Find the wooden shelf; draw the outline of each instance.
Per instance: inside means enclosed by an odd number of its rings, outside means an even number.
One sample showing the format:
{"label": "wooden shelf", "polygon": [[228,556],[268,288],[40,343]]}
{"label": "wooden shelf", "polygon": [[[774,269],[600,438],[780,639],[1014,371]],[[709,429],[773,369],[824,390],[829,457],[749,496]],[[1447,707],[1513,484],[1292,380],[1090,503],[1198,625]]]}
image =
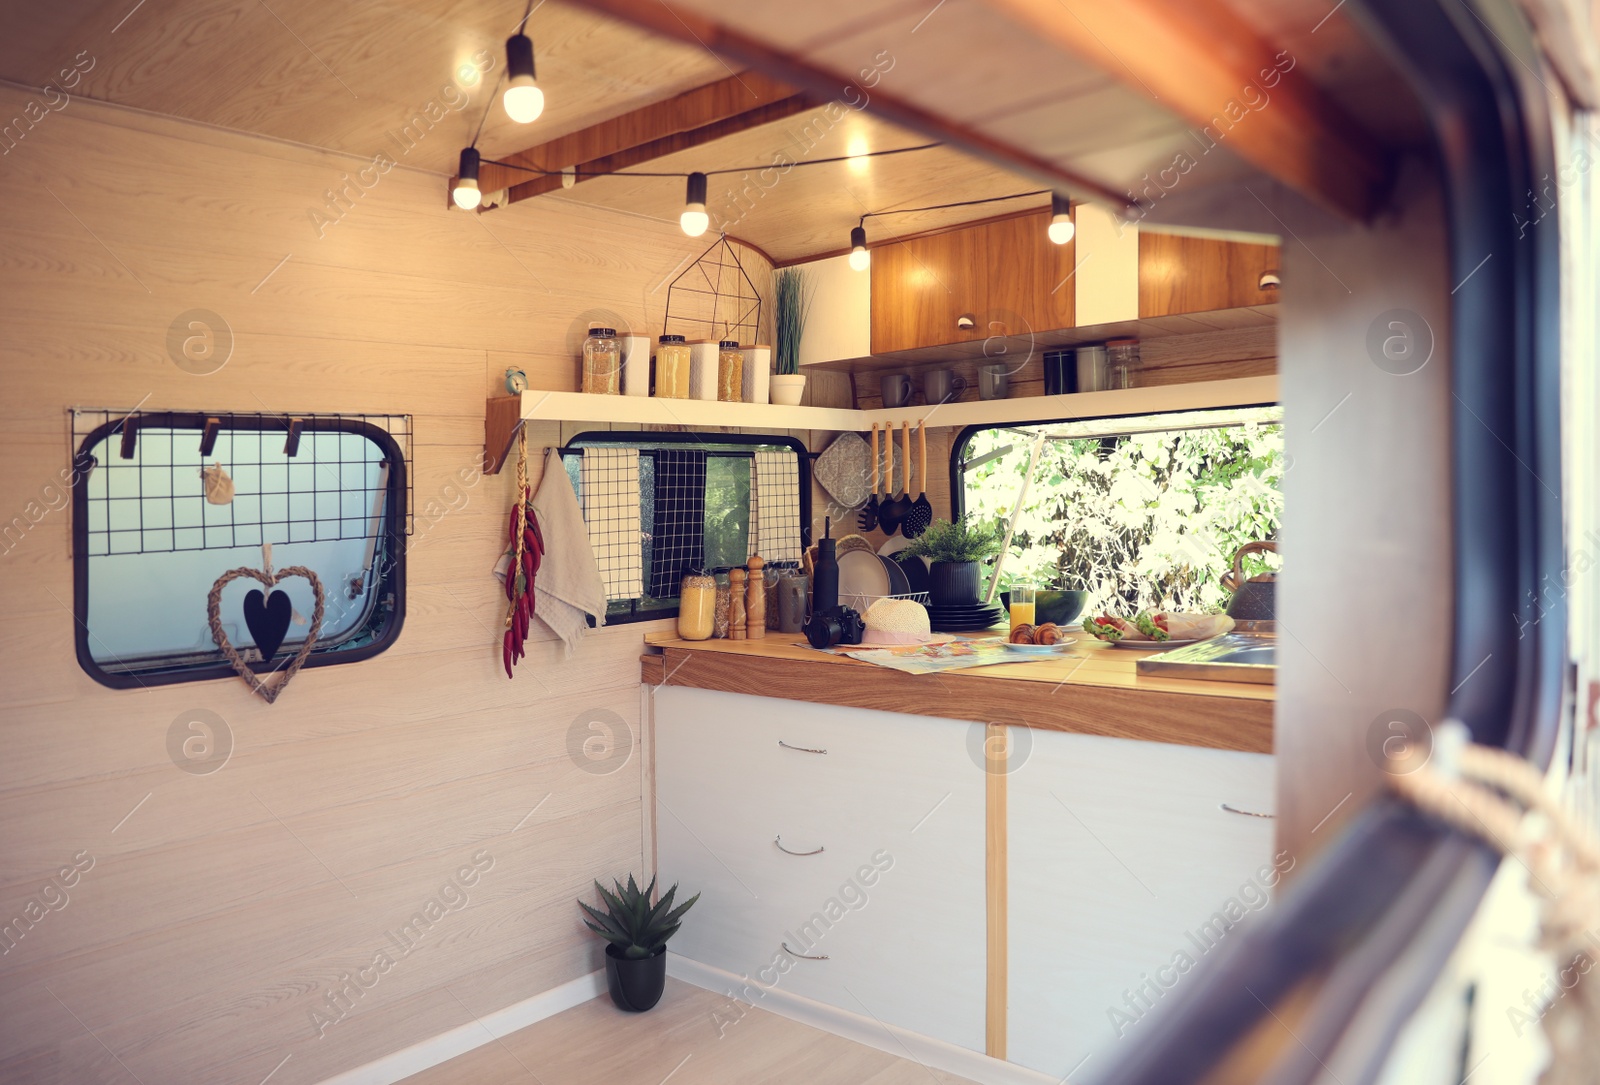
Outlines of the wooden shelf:
{"label": "wooden shelf", "polygon": [[874,410],[677,400],[564,392],[528,391],[520,395],[490,398],[486,404],[486,474],[497,473],[510,451],[519,425],[530,420],[605,423],[645,426],[740,427],[774,430],[868,431],[874,421],[896,428],[903,420],[915,426],[958,427],[982,423],[1009,424],[1077,418],[1114,417],[1278,402],[1278,378],[1269,376],[1055,396],[1039,396]]}

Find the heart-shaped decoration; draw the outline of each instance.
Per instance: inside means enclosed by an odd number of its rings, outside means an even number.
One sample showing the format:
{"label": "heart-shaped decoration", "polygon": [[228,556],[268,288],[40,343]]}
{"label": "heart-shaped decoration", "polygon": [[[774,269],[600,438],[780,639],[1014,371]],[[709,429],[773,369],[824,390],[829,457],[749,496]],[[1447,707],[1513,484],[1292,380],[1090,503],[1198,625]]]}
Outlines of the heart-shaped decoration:
{"label": "heart-shaped decoration", "polygon": [[[225,572],[212,586],[207,600],[208,620],[214,640],[233,668],[255,693],[272,704],[304,663],[315,645],[324,616],[325,596],[321,582],[313,571],[303,566],[290,566],[274,572],[242,567]],[[296,576],[304,577],[312,586],[315,604],[308,634],[300,649],[288,661],[275,685],[262,682],[229,641],[223,629],[220,616],[221,593],[227,584],[242,578],[254,579],[270,590],[284,579]],[[265,662],[275,654],[287,632],[292,606],[286,593],[277,590],[264,598],[261,591],[253,590],[245,600],[246,623]]]}
{"label": "heart-shaped decoration", "polygon": [[254,588],[247,594],[243,604],[243,616],[253,641],[260,653],[263,661],[270,661],[277,652],[287,634],[293,616],[293,605],[287,593],[280,590],[274,590],[269,597],[264,597],[263,592]]}

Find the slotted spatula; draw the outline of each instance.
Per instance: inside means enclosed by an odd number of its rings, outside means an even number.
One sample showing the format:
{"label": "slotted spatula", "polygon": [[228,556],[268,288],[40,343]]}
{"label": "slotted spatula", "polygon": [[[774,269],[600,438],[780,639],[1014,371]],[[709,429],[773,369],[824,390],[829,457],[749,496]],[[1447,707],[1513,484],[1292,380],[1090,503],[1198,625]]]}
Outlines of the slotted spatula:
{"label": "slotted spatula", "polygon": [[879,424],[875,421],[872,425],[871,446],[872,463],[871,476],[871,493],[865,505],[858,514],[858,530],[864,532],[874,530],[878,522],[879,439]]}
{"label": "slotted spatula", "polygon": [[918,427],[918,446],[919,450],[918,469],[921,488],[918,498],[902,519],[901,532],[908,539],[916,538],[926,531],[933,521],[933,509],[926,495],[927,468],[926,453],[926,419]]}

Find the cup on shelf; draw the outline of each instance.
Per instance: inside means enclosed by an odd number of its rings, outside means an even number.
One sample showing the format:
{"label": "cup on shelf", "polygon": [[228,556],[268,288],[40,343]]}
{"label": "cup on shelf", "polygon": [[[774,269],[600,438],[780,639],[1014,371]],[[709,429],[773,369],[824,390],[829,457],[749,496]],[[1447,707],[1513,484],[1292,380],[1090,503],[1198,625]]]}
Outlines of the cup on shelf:
{"label": "cup on shelf", "polygon": [[1001,363],[979,366],[978,375],[978,387],[980,398],[987,400],[1005,399],[1009,393],[1009,384],[1010,366]]}
{"label": "cup on shelf", "polygon": [[928,371],[924,376],[923,389],[926,402],[930,405],[940,404],[960,397],[968,389],[968,381],[964,377],[956,375],[951,369],[943,368]]}
{"label": "cup on shelf", "polygon": [[883,408],[899,408],[909,405],[912,393],[910,378],[904,373],[884,375],[880,379],[880,388]]}
{"label": "cup on shelf", "polygon": [[1105,345],[1092,345],[1078,347],[1075,352],[1076,360],[1077,392],[1093,392],[1106,390],[1110,387],[1107,351]]}

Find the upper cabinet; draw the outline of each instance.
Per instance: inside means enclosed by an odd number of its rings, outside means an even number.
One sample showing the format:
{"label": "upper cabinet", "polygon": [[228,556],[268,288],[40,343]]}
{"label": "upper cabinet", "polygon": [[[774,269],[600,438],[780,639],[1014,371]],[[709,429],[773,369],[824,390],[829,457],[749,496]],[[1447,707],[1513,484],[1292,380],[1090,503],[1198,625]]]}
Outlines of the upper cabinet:
{"label": "upper cabinet", "polygon": [[871,353],[883,354],[910,349],[982,341],[990,338],[1074,326],[1074,292],[1069,281],[1074,264],[1074,244],[1053,245],[1046,236],[1048,213],[1042,211],[884,244],[871,250]]}
{"label": "upper cabinet", "polygon": [[1275,303],[1278,291],[1263,290],[1260,284],[1263,273],[1279,271],[1280,248],[1276,245],[1251,243],[1208,237],[1141,231],[1138,238],[1138,315],[1141,319]]}

